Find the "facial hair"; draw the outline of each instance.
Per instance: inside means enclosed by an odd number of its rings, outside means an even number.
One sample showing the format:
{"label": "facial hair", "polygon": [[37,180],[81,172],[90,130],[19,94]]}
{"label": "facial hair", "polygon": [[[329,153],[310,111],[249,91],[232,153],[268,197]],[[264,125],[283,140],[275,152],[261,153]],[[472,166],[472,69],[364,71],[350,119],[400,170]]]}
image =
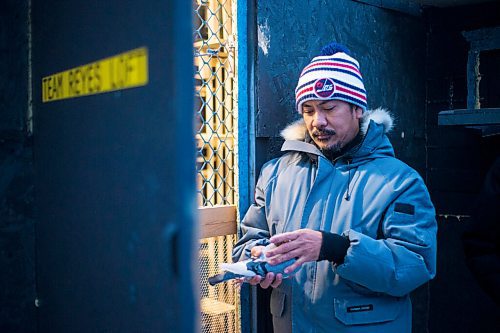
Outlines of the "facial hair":
{"label": "facial hair", "polygon": [[332,129],[328,129],[318,130],[317,129],[312,132],[312,137],[315,138],[321,135],[335,135],[336,133],[336,131]]}
{"label": "facial hair", "polygon": [[[319,149],[326,155],[328,155],[337,153],[342,149],[343,145],[343,141],[338,141],[340,142],[335,143],[329,147],[321,148]],[[311,136],[316,140],[320,141],[317,136],[328,135],[332,136],[336,135],[336,131],[332,129],[325,129],[319,130],[317,129],[312,132]]]}
{"label": "facial hair", "polygon": [[343,142],[337,142],[331,146],[321,149],[321,150],[325,156],[334,155],[339,153],[342,149],[344,145]]}

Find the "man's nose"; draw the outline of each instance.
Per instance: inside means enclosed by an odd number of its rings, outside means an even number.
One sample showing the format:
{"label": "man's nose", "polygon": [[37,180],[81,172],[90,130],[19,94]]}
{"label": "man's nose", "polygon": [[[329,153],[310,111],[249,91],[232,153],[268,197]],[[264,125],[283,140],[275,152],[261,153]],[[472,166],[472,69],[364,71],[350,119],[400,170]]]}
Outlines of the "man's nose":
{"label": "man's nose", "polygon": [[316,111],[314,114],[313,123],[312,125],[317,128],[322,128],[326,126],[327,124],[326,118],[323,112],[319,111]]}

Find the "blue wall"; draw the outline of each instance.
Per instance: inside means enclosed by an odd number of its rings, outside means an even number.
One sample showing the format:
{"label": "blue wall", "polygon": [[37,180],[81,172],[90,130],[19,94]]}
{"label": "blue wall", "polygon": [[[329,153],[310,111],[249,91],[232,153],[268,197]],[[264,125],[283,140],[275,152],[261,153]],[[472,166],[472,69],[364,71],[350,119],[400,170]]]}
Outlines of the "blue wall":
{"label": "blue wall", "polygon": [[[301,69],[320,51],[322,46],[333,40],[345,44],[360,63],[367,91],[369,108],[375,108],[381,106],[389,109],[396,117],[396,127],[391,137],[398,156],[423,174],[425,167],[425,147],[424,122],[425,112],[425,25],[422,19],[404,14],[348,0],[328,1],[308,1],[306,10],[303,0],[289,0],[286,6],[279,2],[258,1],[257,16],[259,43],[257,66],[257,88],[258,104],[256,116],[257,140],[265,150],[270,150],[269,158],[276,153],[281,143],[273,143],[286,124],[299,117],[294,108],[294,91]],[[404,140],[400,137],[404,131]]]}

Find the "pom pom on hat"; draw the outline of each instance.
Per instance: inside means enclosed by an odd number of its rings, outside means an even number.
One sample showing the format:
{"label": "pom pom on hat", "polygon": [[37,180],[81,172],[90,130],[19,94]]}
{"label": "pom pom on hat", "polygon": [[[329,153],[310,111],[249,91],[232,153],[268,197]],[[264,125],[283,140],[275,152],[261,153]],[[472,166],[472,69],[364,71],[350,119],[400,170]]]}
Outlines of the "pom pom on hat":
{"label": "pom pom on hat", "polygon": [[325,45],[321,50],[320,56],[330,56],[335,54],[339,52],[342,52],[350,56],[351,56],[351,53],[349,49],[343,45],[335,42],[332,42],[332,43]]}
{"label": "pom pom on hat", "polygon": [[367,108],[367,99],[362,76],[360,70],[358,61],[352,57],[349,50],[341,44],[334,42],[322,47],[321,54],[313,58],[309,64],[302,70],[295,92],[297,112],[302,113],[302,104],[307,101],[312,100],[340,100],[360,107],[365,111]]}

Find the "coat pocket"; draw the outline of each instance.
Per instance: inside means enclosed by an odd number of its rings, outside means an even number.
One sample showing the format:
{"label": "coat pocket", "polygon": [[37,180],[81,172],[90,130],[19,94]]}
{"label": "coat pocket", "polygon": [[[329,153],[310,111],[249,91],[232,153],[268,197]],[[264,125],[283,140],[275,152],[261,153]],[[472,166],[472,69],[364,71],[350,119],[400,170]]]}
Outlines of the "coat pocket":
{"label": "coat pocket", "polygon": [[354,296],[356,297],[336,298],[334,300],[334,307],[335,317],[345,325],[357,325],[386,322],[395,320],[397,318],[404,306],[404,299],[385,296],[383,297],[372,297]]}
{"label": "coat pocket", "polygon": [[285,309],[286,295],[284,292],[283,292],[277,289],[273,289],[271,296],[270,302],[270,306],[271,314],[276,317],[282,317]]}

